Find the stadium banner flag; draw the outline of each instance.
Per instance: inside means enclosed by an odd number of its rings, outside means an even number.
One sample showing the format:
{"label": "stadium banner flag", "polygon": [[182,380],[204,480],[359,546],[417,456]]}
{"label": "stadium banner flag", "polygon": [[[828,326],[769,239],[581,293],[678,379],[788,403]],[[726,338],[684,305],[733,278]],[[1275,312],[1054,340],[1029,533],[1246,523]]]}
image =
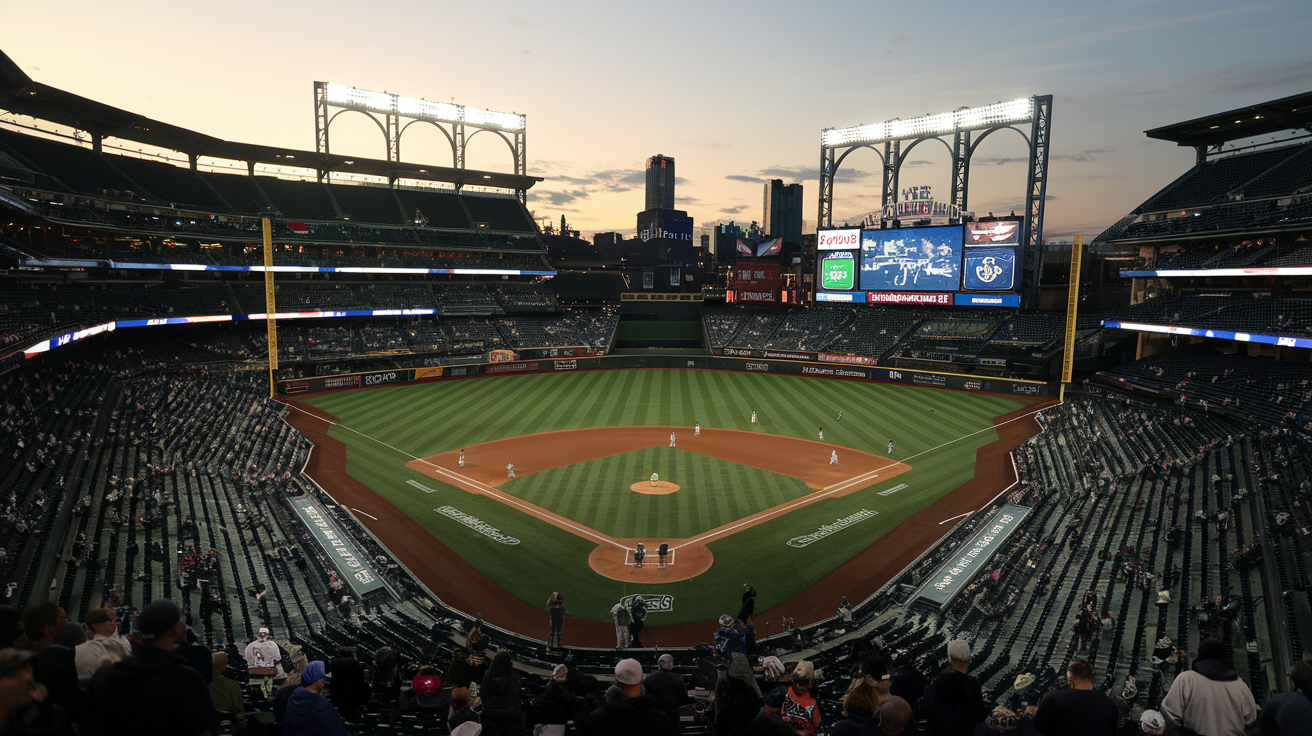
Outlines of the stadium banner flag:
{"label": "stadium banner flag", "polygon": [[982,574],[988,562],[1004,545],[1007,539],[1019,526],[1031,508],[1006,503],[980,529],[970,542],[962,546],[932,574],[912,597],[913,601],[925,600],[943,610],[967,583]]}
{"label": "stadium banner flag", "polygon": [[288,503],[313,535],[333,564],[358,597],[386,587],[383,581],[370,567],[365,556],[360,552],[321,505],[310,496],[287,498]]}

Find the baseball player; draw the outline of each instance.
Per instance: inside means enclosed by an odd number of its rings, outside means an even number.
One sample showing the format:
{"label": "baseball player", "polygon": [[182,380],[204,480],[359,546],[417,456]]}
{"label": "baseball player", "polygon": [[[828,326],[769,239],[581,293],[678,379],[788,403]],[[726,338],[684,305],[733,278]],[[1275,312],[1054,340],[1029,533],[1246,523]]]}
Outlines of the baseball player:
{"label": "baseball player", "polygon": [[837,416],[837,420],[835,421],[841,421],[841,419],[843,415],[843,410],[840,409]]}
{"label": "baseball player", "polygon": [[891,438],[888,443],[888,449],[887,453],[890,457],[893,453],[894,449],[894,443]]}
{"label": "baseball player", "polygon": [[695,423],[694,428],[694,436],[700,436],[700,427],[699,423]]}
{"label": "baseball player", "polygon": [[459,456],[458,465],[460,467],[465,467],[465,452],[462,447],[459,452]]}
{"label": "baseball player", "polygon": [[824,437],[823,429],[821,426],[819,429],[818,435],[819,441],[823,441]]}
{"label": "baseball player", "polygon": [[669,546],[667,542],[662,542],[658,547],[658,567],[663,568],[666,566],[666,561],[669,551]]}
{"label": "baseball player", "polygon": [[669,447],[676,447],[676,442],[675,433],[671,432],[670,435],[670,442]]}
{"label": "baseball player", "polygon": [[513,461],[507,464],[508,479],[512,479],[516,478]]}
{"label": "baseball player", "polygon": [[834,465],[838,464],[838,459],[836,449],[831,451],[831,455],[829,464]]}
{"label": "baseball player", "polygon": [[651,487],[657,487],[659,478],[658,473],[653,473],[650,479],[650,483]]}
{"label": "baseball player", "polygon": [[644,544],[639,541],[634,552],[634,556],[636,567],[641,568],[646,554]]}
{"label": "baseball player", "polygon": [[754,410],[751,415],[751,423],[757,423],[757,414]]}

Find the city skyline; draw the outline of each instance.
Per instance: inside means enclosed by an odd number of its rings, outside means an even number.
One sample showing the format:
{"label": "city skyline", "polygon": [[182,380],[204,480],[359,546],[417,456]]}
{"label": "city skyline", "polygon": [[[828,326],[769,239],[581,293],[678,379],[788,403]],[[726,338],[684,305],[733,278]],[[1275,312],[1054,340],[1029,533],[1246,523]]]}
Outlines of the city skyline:
{"label": "city skyline", "polygon": [[[291,2],[268,6],[237,0],[218,15],[212,9],[136,1],[108,7],[74,0],[55,9],[36,5],[9,7],[0,46],[33,80],[228,140],[313,150],[312,83],[317,80],[527,115],[528,174],[545,178],[529,192],[528,206],[540,220],[566,218],[587,237],[602,230],[633,234],[634,214],[644,208],[645,161],[655,150],[679,160],[678,206],[703,225],[761,219],[761,186],[771,178],[804,185],[806,230],[815,229],[820,129],[912,117],[1037,94],[1055,95],[1046,236],[1095,235],[1193,165],[1193,151],[1143,137],[1146,129],[1308,90],[1312,55],[1298,43],[1312,25],[1312,12],[1302,3],[1124,2],[1075,9],[1008,0],[988,6],[943,2],[934,15],[969,20],[948,30],[893,6],[840,2],[800,8],[781,2],[754,3],[751,12],[675,1],[656,7],[574,2],[548,8],[518,1],[489,7],[436,7],[394,0],[369,7]],[[1008,133],[982,145],[972,171],[970,209],[978,212],[1019,210],[1024,194],[1024,142]],[[878,159],[864,151],[847,160],[835,188],[835,223],[857,220],[878,205]],[[933,186],[936,199],[945,199],[950,176],[944,146],[919,145],[902,170],[902,186]],[[357,115],[333,124],[333,151],[382,159],[385,150],[377,129]],[[653,77],[652,59],[611,41],[655,22],[669,26],[671,52]],[[512,171],[511,157],[488,136],[480,136],[470,148],[469,167]],[[404,158],[445,166],[435,131],[417,133]],[[726,30],[760,44],[715,44]],[[374,19],[406,17],[400,26]]]}

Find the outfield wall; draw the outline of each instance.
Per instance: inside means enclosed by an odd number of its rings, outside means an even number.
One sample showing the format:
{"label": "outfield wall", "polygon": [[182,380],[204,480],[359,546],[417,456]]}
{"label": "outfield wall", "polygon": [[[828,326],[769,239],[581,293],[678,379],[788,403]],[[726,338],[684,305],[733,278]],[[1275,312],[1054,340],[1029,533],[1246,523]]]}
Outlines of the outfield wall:
{"label": "outfield wall", "polygon": [[[646,369],[685,369],[785,374],[902,384],[1012,395],[1052,395],[1053,389],[1043,382],[856,365],[763,358],[757,359],[717,356],[617,355],[510,361],[400,369],[278,381],[278,393],[290,396],[364,388],[420,381],[430,381],[485,376],[564,372],[584,370]],[[767,354],[784,354],[777,350]]]}

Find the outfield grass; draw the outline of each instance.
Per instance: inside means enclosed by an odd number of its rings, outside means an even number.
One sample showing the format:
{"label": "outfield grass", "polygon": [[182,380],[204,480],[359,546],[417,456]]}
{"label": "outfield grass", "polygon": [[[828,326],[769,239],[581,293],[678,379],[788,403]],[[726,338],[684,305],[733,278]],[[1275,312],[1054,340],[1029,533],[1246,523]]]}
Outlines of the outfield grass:
{"label": "outfield grass", "polygon": [[[711,620],[736,608],[742,582],[751,582],[759,591],[757,610],[767,610],[793,596],[906,519],[972,477],[976,449],[995,440],[991,418],[1020,408],[1021,403],[997,396],[896,385],[785,376],[706,371],[624,370],[484,378],[326,394],[307,401],[337,416],[349,430],[335,426],[331,433],[347,445],[347,472],[412,517],[510,593],[537,607],[555,590],[568,596],[570,615],[605,622],[616,599],[638,590],[675,595],[674,612],[651,615],[649,625]],[[824,426],[826,442],[883,455],[890,437],[897,444],[893,459],[909,461],[913,469],[891,480],[841,498],[829,498],[709,544],[716,561],[711,570],[691,580],[660,586],[627,584],[596,575],[586,561],[595,544],[485,497],[466,493],[403,467],[407,460],[473,444],[530,433],[584,427],[644,425],[693,425],[714,426],[813,439],[818,426]],[[862,509],[877,511],[879,515],[800,550],[787,547],[787,540]],[[501,545],[432,511],[443,504],[474,515],[523,541],[518,546]],[[877,492],[900,483],[908,487],[887,497]],[[406,483],[410,479],[436,490],[431,494]],[[758,411],[758,424],[749,423],[752,410]],[[833,591],[835,605],[845,591]]]}
{"label": "outfield grass", "polygon": [[[798,479],[674,448],[648,448],[526,475],[501,484],[498,489],[615,538],[641,538],[650,537],[685,539],[814,492]],[[671,495],[643,495],[630,491],[630,484],[648,480],[652,472],[659,473],[661,479],[678,484],[681,490]]]}

